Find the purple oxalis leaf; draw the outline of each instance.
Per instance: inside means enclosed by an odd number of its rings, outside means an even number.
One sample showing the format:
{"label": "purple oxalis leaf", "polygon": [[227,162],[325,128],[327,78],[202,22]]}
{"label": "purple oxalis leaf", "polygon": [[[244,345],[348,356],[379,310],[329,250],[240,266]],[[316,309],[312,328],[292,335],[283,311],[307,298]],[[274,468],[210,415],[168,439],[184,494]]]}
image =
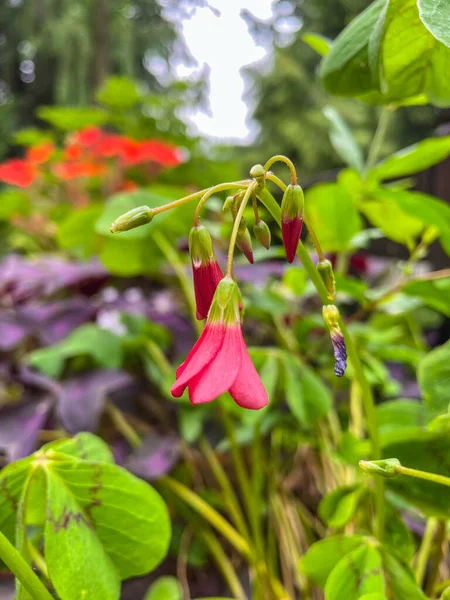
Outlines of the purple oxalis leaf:
{"label": "purple oxalis leaf", "polygon": [[0,314],[0,329],[1,333],[0,340],[0,351],[4,352],[8,352],[14,349],[29,333],[29,328],[24,324],[15,318],[4,313]]}
{"label": "purple oxalis leaf", "polygon": [[119,388],[122,388],[131,384],[132,380],[131,376],[125,372],[117,370],[110,370],[104,369],[75,376],[67,380],[63,384],[57,407],[57,414],[63,426],[71,433],[77,433],[83,431],[96,431],[108,395]]}
{"label": "purple oxalis leaf", "polygon": [[15,407],[8,407],[0,411],[0,447],[8,457],[8,461],[12,462],[29,455],[35,450],[38,444],[39,436],[39,431],[42,429],[46,422],[53,403],[50,399],[46,399],[39,402],[31,402]]}
{"label": "purple oxalis leaf", "polygon": [[141,447],[129,457],[126,466],[129,470],[145,480],[154,480],[168,473],[175,465],[178,461],[180,456],[180,440],[174,435],[163,436],[156,434],[151,434],[145,438]]}

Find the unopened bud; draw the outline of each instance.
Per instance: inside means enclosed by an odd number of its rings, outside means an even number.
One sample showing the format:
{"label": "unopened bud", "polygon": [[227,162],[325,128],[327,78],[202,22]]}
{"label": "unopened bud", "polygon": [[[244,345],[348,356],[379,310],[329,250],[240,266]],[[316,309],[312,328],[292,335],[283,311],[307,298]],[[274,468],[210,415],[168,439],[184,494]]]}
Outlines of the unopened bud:
{"label": "unopened bud", "polygon": [[257,182],[259,186],[263,186],[265,182],[265,171],[263,166],[259,164],[257,164],[252,167],[249,172],[250,176],[254,178]]}
{"label": "unopened bud", "polygon": [[234,204],[235,200],[235,196],[228,196],[225,201],[222,208],[222,211],[225,212],[231,209]]}
{"label": "unopened bud", "polygon": [[116,219],[112,224],[110,229],[111,233],[123,232],[150,223],[152,220],[154,215],[152,210],[147,206],[141,206],[127,212]]}
{"label": "unopened bud", "polygon": [[358,465],[366,472],[375,475],[379,475],[385,478],[396,478],[399,474],[397,468],[401,466],[401,464],[399,460],[395,458],[390,458],[392,459],[387,459],[374,461],[370,461],[360,460]]}
{"label": "unopened bud", "polygon": [[236,244],[238,247],[244,254],[249,262],[253,265],[254,261],[252,247],[252,243],[250,233],[246,226],[244,230],[241,234],[238,230],[238,232],[236,240]]}
{"label": "unopened bud", "polygon": [[267,249],[271,248],[270,247],[271,241],[271,233],[269,227],[264,221],[260,220],[254,224],[253,232],[255,237],[261,245]]}
{"label": "unopened bud", "polygon": [[238,234],[243,235],[245,234],[245,231],[247,228],[246,218],[242,217],[239,223],[238,230]]}
{"label": "unopened bud", "polygon": [[347,365],[347,354],[345,340],[339,324],[340,315],[336,306],[330,304],[323,307],[322,311],[325,322],[328,326],[333,347],[335,361],[334,374],[340,378],[344,375]]}
{"label": "unopened bud", "polygon": [[332,301],[335,293],[335,281],[333,269],[331,262],[327,258],[318,262],[317,269],[326,289],[328,293],[328,298]]}
{"label": "unopened bud", "polygon": [[202,225],[192,227],[189,236],[189,249],[192,263],[195,268],[198,268],[202,265],[207,265],[214,256],[211,237],[207,229]]}
{"label": "unopened bud", "polygon": [[282,198],[281,209],[281,224],[283,241],[287,258],[290,263],[294,260],[300,238],[303,223],[304,201],[303,191],[300,185],[291,185],[287,186]]}

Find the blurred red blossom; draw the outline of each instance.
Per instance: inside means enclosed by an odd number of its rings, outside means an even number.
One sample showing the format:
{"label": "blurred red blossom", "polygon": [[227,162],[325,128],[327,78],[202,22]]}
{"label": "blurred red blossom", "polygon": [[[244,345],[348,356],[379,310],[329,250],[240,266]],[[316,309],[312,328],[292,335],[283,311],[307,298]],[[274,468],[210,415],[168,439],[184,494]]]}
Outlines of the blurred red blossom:
{"label": "blurred red blossom", "polygon": [[29,148],[26,153],[26,159],[31,162],[37,164],[42,164],[48,161],[51,156],[55,150],[54,144],[51,142],[46,142]]}
{"label": "blurred red blossom", "polygon": [[92,177],[104,175],[107,171],[107,166],[103,164],[90,161],[79,161],[77,162],[68,162],[56,164],[53,169],[56,176],[66,181],[82,177]]}
{"label": "blurred red blossom", "polygon": [[20,159],[11,159],[0,165],[0,180],[8,184],[24,188],[29,187],[34,181],[37,175],[37,170],[35,165],[28,160]]}

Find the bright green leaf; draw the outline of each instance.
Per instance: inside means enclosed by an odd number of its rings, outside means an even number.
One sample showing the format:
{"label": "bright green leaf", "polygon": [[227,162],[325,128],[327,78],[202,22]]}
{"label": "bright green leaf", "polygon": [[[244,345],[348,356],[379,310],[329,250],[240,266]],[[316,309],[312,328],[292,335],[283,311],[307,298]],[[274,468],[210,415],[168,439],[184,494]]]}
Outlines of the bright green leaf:
{"label": "bright green leaf", "polygon": [[135,82],[126,77],[116,76],[114,77],[109,77],[97,93],[96,96],[98,102],[114,109],[122,110],[132,108],[141,101],[141,95],[138,90]]}
{"label": "bright green leaf", "polygon": [[175,577],[161,577],[153,583],[145,595],[144,600],[182,600],[183,596],[181,585]]}
{"label": "bright green leaf", "polygon": [[442,413],[448,412],[450,404],[450,341],[430,351],[422,360],[419,365],[418,372],[418,381],[423,397],[425,403],[431,413],[436,416]]}
{"label": "bright green leaf", "polygon": [[82,432],[69,439],[57,440],[47,444],[40,449],[46,451],[50,449],[62,454],[84,460],[105,463],[114,463],[114,459],[108,445],[100,438],[88,432]]}
{"label": "bright green leaf", "polygon": [[391,597],[397,600],[426,600],[425,596],[418,586],[411,571],[407,565],[396,558],[387,550],[383,550],[382,553],[386,582],[391,593]]}
{"label": "bright green leaf", "polygon": [[89,258],[95,253],[98,243],[97,235],[94,229],[96,222],[103,210],[102,206],[95,205],[72,212],[69,216],[59,227],[57,237],[60,247],[71,251],[77,257],[83,259]]}
{"label": "bright green leaf", "polygon": [[444,279],[425,281],[418,281],[407,284],[403,289],[403,293],[420,299],[428,306],[449,317],[450,317],[450,304],[449,300],[450,296],[450,276],[449,278]]}
{"label": "bright green leaf", "polygon": [[79,130],[91,126],[99,126],[105,124],[108,119],[108,113],[102,109],[93,107],[72,107],[50,106],[42,106],[36,110],[38,118],[49,123],[55,127],[64,131],[68,131]]}
{"label": "bright green leaf", "polygon": [[320,503],[319,508],[319,515],[323,521],[325,521],[329,527],[336,528],[342,528],[353,518],[359,503],[362,494],[365,490],[365,487],[361,485],[356,485],[352,486],[346,486],[340,487],[327,494]]}
{"label": "bright green leaf", "polygon": [[307,33],[302,36],[303,41],[306,43],[321,56],[325,56],[329,53],[332,42],[324,36],[316,33]]}
{"label": "bright green leaf", "polygon": [[450,48],[450,5],[447,0],[418,0],[418,6],[420,18],[422,22],[435,38]]}

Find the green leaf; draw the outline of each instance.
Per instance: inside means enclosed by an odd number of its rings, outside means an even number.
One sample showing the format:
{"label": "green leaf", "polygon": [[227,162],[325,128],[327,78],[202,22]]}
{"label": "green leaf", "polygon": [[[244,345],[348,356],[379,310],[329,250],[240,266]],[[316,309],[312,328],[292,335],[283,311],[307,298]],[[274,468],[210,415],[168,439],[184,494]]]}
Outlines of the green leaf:
{"label": "green leaf", "polygon": [[302,40],[306,43],[321,56],[326,56],[329,52],[332,44],[331,40],[324,36],[316,33],[307,33],[302,36]]}
{"label": "green leaf", "polygon": [[386,0],[376,0],[347,26],[334,42],[328,55],[322,60],[320,74],[323,84],[328,91],[336,95],[358,95],[377,89],[377,73],[371,72],[369,66],[368,41],[385,7]]}
{"label": "green leaf", "polygon": [[383,542],[400,560],[407,562],[411,561],[415,553],[415,547],[413,535],[404,522],[399,511],[388,504],[388,508],[385,521],[385,528]]}
{"label": "green leaf", "polygon": [[8,220],[12,217],[18,215],[25,215],[29,213],[31,205],[29,197],[25,194],[15,189],[8,189],[8,188],[0,193],[0,220]]}
{"label": "green leaf", "polygon": [[181,585],[175,577],[161,577],[153,583],[145,595],[144,600],[182,600],[183,596]]}
{"label": "green leaf", "polygon": [[440,600],[450,600],[450,587],[447,587],[443,592],[440,598]]}
{"label": "green leaf", "polygon": [[90,322],[78,328],[62,341],[50,347],[39,349],[29,354],[27,358],[29,363],[36,368],[44,372],[51,377],[58,377],[62,373],[64,366],[64,361],[69,358],[85,355],[91,356],[99,366],[110,368],[117,368],[121,366],[122,360],[122,351],[119,337],[107,330],[100,328]]}
{"label": "green leaf", "polygon": [[82,432],[69,439],[59,440],[54,441],[47,444],[40,449],[44,451],[53,450],[61,454],[77,458],[81,460],[85,460],[103,463],[114,463],[114,458],[107,444],[99,437],[87,432]]}
{"label": "green leaf", "polygon": [[64,131],[68,131],[79,130],[91,126],[99,126],[105,124],[108,119],[108,113],[102,109],[91,107],[68,107],[40,106],[36,112],[38,118],[49,123],[55,127]]}
{"label": "green leaf", "polygon": [[94,229],[95,224],[103,210],[103,207],[94,205],[72,212],[68,218],[59,226],[57,240],[61,248],[71,250],[74,255],[79,258],[84,259],[88,258],[94,254],[98,245],[98,237]]}
{"label": "green leaf", "polygon": [[448,47],[450,47],[450,6],[447,0],[418,0],[418,8],[421,21],[434,37]]}
{"label": "green leaf", "polygon": [[326,414],[330,410],[332,403],[332,399],[330,391],[312,369],[303,364],[297,359],[287,353],[283,353],[282,363],[286,377],[285,384],[286,399],[289,407],[293,414],[302,425],[311,425]]}
{"label": "green leaf", "polygon": [[346,536],[342,535],[330,536],[313,544],[301,559],[299,567],[302,572],[310,579],[324,589],[327,580],[330,574],[342,558],[352,551],[366,544],[365,538],[361,536],[357,535]]}
{"label": "green leaf", "polygon": [[182,407],[179,413],[179,427],[182,438],[189,444],[194,443],[198,438],[202,432],[206,420],[211,413],[211,409],[209,405],[191,406],[192,405],[182,406]]}
{"label": "green leaf", "polygon": [[324,109],[324,113],[331,125],[329,134],[332,145],[335,150],[344,163],[361,173],[363,171],[364,163],[363,153],[353,136],[351,130],[339,114],[334,108],[329,106]]}
{"label": "green leaf", "polygon": [[403,293],[416,298],[420,298],[426,305],[449,317],[450,317],[450,304],[448,300],[450,296],[450,276],[449,278],[436,280],[411,282],[403,288]]}
{"label": "green leaf", "polygon": [[305,207],[307,215],[314,229],[320,232],[320,239],[322,247],[325,252],[336,252],[348,250],[351,239],[361,230],[362,225],[354,199],[343,186],[335,183],[327,183],[313,186],[306,191],[305,198]]}
{"label": "green leaf", "polygon": [[393,154],[383,161],[377,164],[369,173],[369,177],[373,177],[381,180],[407,176],[424,170],[442,161],[450,155],[450,135],[444,137],[424,139],[418,143],[403,149]]}
{"label": "green leaf", "polygon": [[358,599],[360,600],[387,600],[386,596],[384,594],[378,593],[368,593],[370,594],[365,594]]}
{"label": "green leaf", "polygon": [[359,279],[336,272],[335,277],[336,293],[347,295],[356,300],[363,306],[367,304],[365,293],[368,288],[368,283],[360,279]]}
{"label": "green leaf", "polygon": [[340,487],[327,494],[320,503],[319,508],[319,515],[323,521],[325,521],[329,527],[336,528],[342,528],[353,518],[359,503],[360,499],[366,488],[362,485],[354,485]]}
{"label": "green leaf", "polygon": [[112,560],[105,551],[100,540],[90,525],[88,515],[78,503],[74,496],[51,469],[47,469],[47,520],[44,537],[45,541],[45,557],[51,581],[59,596],[67,600],[93,600],[100,598],[107,600],[118,600],[120,593],[120,579],[119,574]]}
{"label": "green leaf", "polygon": [[450,386],[450,341],[445,344],[430,351],[421,361],[418,368],[418,381],[424,401],[431,414],[436,416],[442,413],[448,412],[450,404],[450,398],[449,394]]}
{"label": "green leaf", "polygon": [[[166,555],[170,538],[170,522],[165,504],[157,492],[146,483],[123,469],[113,464],[68,460],[54,461],[51,466],[52,471],[60,479],[78,507],[85,513],[93,524],[96,535],[115,565],[122,579],[144,574],[155,568]],[[113,528],[114,535],[110,534]]]}
{"label": "green leaf", "polygon": [[114,109],[123,110],[131,108],[137,105],[141,100],[141,95],[138,90],[135,82],[126,77],[116,76],[114,77],[109,77],[101,88],[96,94],[96,98],[98,102]]}
{"label": "green leaf", "polygon": [[428,420],[426,416],[423,404],[417,401],[405,399],[397,399],[395,400],[387,401],[377,405],[376,407],[377,425],[378,429],[381,434],[402,428],[419,427],[425,427]]}
{"label": "green leaf", "polygon": [[384,579],[381,556],[378,550],[370,545],[364,545],[354,550],[342,558],[333,570],[327,580],[325,588],[325,596],[326,600],[359,600],[362,595],[369,593],[384,593]]}
{"label": "green leaf", "polygon": [[285,271],[283,275],[282,283],[297,296],[301,296],[304,292],[306,288],[307,283],[306,272],[303,268],[294,266],[289,266]]}
{"label": "green leaf", "polygon": [[415,581],[414,576],[409,567],[395,557],[387,549],[382,549],[383,562],[385,573],[386,581],[392,597],[396,600],[427,600]]}

